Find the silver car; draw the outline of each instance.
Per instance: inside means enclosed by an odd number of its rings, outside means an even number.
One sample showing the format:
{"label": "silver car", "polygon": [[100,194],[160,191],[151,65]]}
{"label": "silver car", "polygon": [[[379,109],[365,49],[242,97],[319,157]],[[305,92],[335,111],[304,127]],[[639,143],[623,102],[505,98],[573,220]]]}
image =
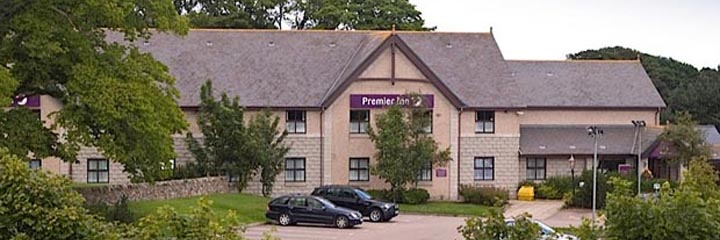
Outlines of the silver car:
{"label": "silver car", "polygon": [[[535,220],[530,220],[534,223],[538,225],[541,229],[541,236],[540,240],[548,240],[552,239],[557,240],[579,240],[579,238],[575,236],[566,234],[559,233],[549,226],[539,221]],[[516,220],[512,219],[506,219],[505,221],[507,225],[512,226],[514,226]]]}

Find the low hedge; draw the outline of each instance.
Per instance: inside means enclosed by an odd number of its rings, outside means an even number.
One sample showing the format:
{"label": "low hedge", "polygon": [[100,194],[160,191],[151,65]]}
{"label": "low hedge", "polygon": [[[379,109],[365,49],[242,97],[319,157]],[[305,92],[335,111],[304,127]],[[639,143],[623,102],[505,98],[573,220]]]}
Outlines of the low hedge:
{"label": "low hedge", "polygon": [[492,206],[502,206],[508,203],[509,195],[507,190],[501,188],[491,187],[482,187],[470,185],[461,185],[459,190],[459,194],[463,197],[463,201],[467,203],[479,204],[483,205]]}
{"label": "low hedge", "polygon": [[[416,204],[422,204],[427,202],[430,196],[428,191],[426,189],[418,188],[411,188],[413,189],[405,190],[401,191],[397,203]],[[391,202],[393,201],[393,195],[390,190],[382,189],[370,189],[365,191],[375,199]]]}

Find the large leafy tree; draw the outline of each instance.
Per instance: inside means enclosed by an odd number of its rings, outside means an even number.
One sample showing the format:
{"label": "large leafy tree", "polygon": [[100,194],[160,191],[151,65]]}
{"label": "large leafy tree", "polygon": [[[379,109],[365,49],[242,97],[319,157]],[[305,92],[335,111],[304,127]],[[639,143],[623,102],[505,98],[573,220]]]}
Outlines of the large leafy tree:
{"label": "large leafy tree", "polygon": [[591,50],[587,50],[572,54],[568,54],[568,59],[627,60],[633,60],[638,58],[661,95],[669,106],[661,115],[662,121],[672,120],[678,112],[686,111],[692,114],[697,121],[704,124],[720,125],[720,102],[717,94],[720,90],[720,74],[717,69],[706,68],[699,70],[689,64],[670,58],[652,55],[632,49],[617,46]]}
{"label": "large leafy tree", "polygon": [[[396,105],[388,108],[386,112],[377,116],[376,129],[370,126],[369,131],[370,138],[374,143],[377,151],[376,155],[377,163],[372,168],[372,172],[389,183],[396,199],[401,191],[409,184],[418,183],[418,174],[428,163],[432,165],[443,165],[451,160],[449,147],[440,151],[437,143],[430,134],[426,132],[427,127],[431,120],[424,106],[403,109]],[[421,96],[411,93],[408,98],[416,98]]]}
{"label": "large leafy tree", "polygon": [[386,1],[382,0],[218,0],[175,0],[176,11],[181,14],[187,14],[191,20],[191,24],[195,27],[218,28],[247,28],[266,29],[279,28],[284,21],[289,22],[293,29],[325,29],[332,30],[336,29],[381,30],[390,30],[394,26],[399,30],[420,30],[425,31],[435,29],[426,27],[420,12],[407,0]]}
{"label": "large leafy tree", "polygon": [[282,172],[285,157],[290,148],[284,144],[284,140],[288,133],[280,130],[279,121],[279,117],[275,116],[268,110],[264,110],[251,120],[248,126],[248,140],[250,155],[258,163],[257,170],[260,174],[260,180],[262,184],[262,194],[265,196],[270,196],[276,179],[276,176]]}
{"label": "large leafy tree", "polygon": [[710,150],[705,141],[704,132],[696,128],[696,123],[687,112],[682,112],[678,114],[675,122],[667,127],[660,136],[660,139],[667,143],[666,149],[664,151],[669,162],[685,164],[689,163],[692,159],[701,157],[707,159],[710,157]]}
{"label": "large leafy tree", "polygon": [[[134,180],[153,180],[169,174],[161,168],[168,160],[174,157],[171,135],[184,129],[186,124],[176,102],[180,94],[174,87],[174,78],[169,75],[167,67],[131,45],[105,42],[106,31],[114,31],[124,34],[126,40],[133,41],[141,37],[150,37],[152,32],[149,28],[183,34],[188,31],[188,20],[175,12],[172,1],[116,0],[101,1],[83,0],[72,1],[60,0],[40,0],[36,1],[8,0],[0,2],[0,95],[9,102],[8,96],[47,94],[61,101],[63,108],[55,114],[56,126],[62,134],[58,139],[42,136],[41,141],[26,146],[45,145],[44,149],[52,149],[59,141],[68,144],[63,148],[67,153],[60,156],[70,161],[81,145],[97,147],[105,156],[121,163]],[[18,130],[32,128],[37,132],[44,132],[35,121],[13,122],[13,128],[4,128],[0,136],[16,136]],[[14,114],[12,112],[0,111],[0,115]],[[28,147],[27,151],[38,150]]]}

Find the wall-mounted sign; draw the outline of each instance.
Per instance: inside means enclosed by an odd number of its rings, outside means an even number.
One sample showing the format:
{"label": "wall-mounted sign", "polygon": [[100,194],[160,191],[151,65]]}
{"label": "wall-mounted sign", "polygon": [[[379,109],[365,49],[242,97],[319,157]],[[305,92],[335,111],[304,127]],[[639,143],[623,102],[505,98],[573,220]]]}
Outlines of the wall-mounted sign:
{"label": "wall-mounted sign", "polygon": [[436,177],[446,177],[447,175],[447,170],[445,169],[436,169]]}
{"label": "wall-mounted sign", "polygon": [[39,107],[40,105],[40,96],[38,95],[28,96],[22,95],[18,95],[20,96],[13,97],[12,100],[11,106],[15,107],[19,106],[32,107]]}
{"label": "wall-mounted sign", "polygon": [[625,175],[629,174],[632,168],[632,165],[628,164],[619,164],[618,167],[618,172],[623,175]]}
{"label": "wall-mounted sign", "polygon": [[427,108],[434,108],[434,96],[429,94],[421,95],[413,100],[409,95],[397,94],[350,94],[350,108],[382,108],[397,105],[404,107],[419,107],[424,106]]}

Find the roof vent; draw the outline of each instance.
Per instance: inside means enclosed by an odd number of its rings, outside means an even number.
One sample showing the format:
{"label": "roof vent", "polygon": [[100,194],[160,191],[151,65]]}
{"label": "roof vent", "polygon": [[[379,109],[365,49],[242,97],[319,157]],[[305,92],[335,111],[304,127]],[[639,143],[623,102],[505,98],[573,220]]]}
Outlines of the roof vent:
{"label": "roof vent", "polygon": [[331,47],[335,47],[336,45],[336,43],[335,42],[331,42],[329,46]]}
{"label": "roof vent", "polygon": [[550,77],[554,76],[554,73],[550,72],[548,72],[547,71],[546,76]]}
{"label": "roof vent", "polygon": [[542,145],[538,147],[540,148],[538,149],[544,149],[542,150],[546,149],[546,146]]}
{"label": "roof vent", "polygon": [[517,73],[513,72],[512,71],[511,76],[516,76],[516,74]]}
{"label": "roof vent", "polygon": [[213,42],[209,41],[207,41],[206,44],[206,46],[213,46]]}
{"label": "roof vent", "polygon": [[601,149],[605,149],[608,148],[604,145],[600,145],[599,148]]}
{"label": "roof vent", "polygon": [[453,45],[452,44],[448,42],[446,45],[446,48],[453,48]]}
{"label": "roof vent", "polygon": [[570,145],[569,148],[572,149],[576,149],[576,146],[574,145]]}
{"label": "roof vent", "polygon": [[275,44],[274,41],[270,41],[269,43],[268,41],[268,46],[272,47],[276,45]]}
{"label": "roof vent", "polygon": [[146,39],[143,43],[144,46],[146,46],[150,45],[150,42],[147,40]]}

